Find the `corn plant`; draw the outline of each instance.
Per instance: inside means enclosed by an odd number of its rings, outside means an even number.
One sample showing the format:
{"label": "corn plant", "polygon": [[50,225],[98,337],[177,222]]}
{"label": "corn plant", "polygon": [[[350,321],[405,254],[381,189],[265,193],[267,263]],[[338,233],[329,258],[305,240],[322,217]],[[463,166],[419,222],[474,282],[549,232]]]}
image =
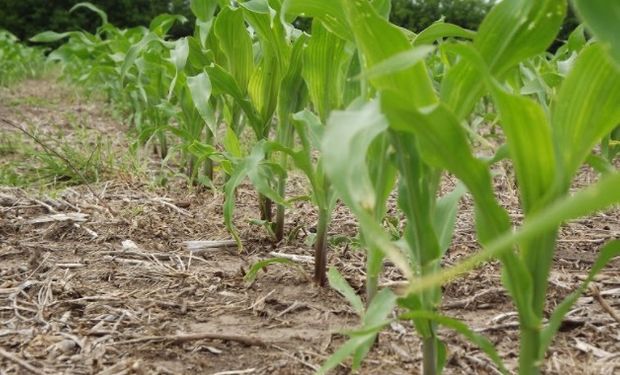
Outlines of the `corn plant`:
{"label": "corn plant", "polygon": [[39,48],[29,47],[21,43],[16,36],[5,30],[0,30],[0,86],[5,86],[23,79],[36,77],[44,71],[44,59],[43,50]]}
{"label": "corn plant", "polygon": [[[328,174],[342,197],[357,216],[366,238],[391,259],[412,282],[410,292],[399,299],[399,304],[411,311],[402,317],[412,320],[423,339],[424,373],[431,374],[441,371],[443,349],[436,337],[436,324],[442,324],[455,329],[478,342],[496,362],[498,358],[487,342],[454,321],[436,314],[439,298],[438,282],[427,282],[424,289],[415,280],[443,280],[452,273],[439,270],[438,263],[442,253],[439,236],[449,232],[449,219],[441,218],[440,204],[434,202],[438,175],[444,170],[452,173],[462,181],[474,199],[479,240],[484,245],[491,243],[483,255],[499,253],[504,269],[504,282],[517,307],[521,322],[520,373],[537,373],[546,350],[567,308],[576,298],[573,294],[557,311],[546,328],[542,328],[547,276],[550,268],[558,227],[563,220],[589,213],[618,201],[618,192],[612,190],[619,177],[613,174],[577,197],[568,198],[568,188],[577,169],[589,156],[595,144],[618,123],[618,69],[600,45],[594,44],[584,50],[562,84],[548,114],[538,103],[507,88],[506,83],[520,63],[544,51],[556,35],[566,8],[566,1],[502,1],[490,12],[471,44],[461,43],[446,46],[445,51],[458,58],[443,77],[439,95],[432,89],[424,63],[411,57],[415,54],[403,33],[383,20],[369,1],[357,0],[334,2],[287,2],[322,21],[326,27],[346,33],[350,30],[363,59],[369,80],[380,96],[377,100],[331,115],[323,146]],[[498,109],[517,177],[527,222],[518,234],[510,234],[511,225],[507,214],[494,198],[488,163],[474,156],[461,123],[485,93],[489,93]],[[404,241],[396,245],[391,243],[374,216],[378,202],[366,161],[369,145],[384,131],[389,131],[401,180],[399,202],[408,220]],[[338,359],[355,352],[355,358],[366,351],[377,329],[366,326],[333,356]],[[604,249],[593,274],[619,249],[616,242]],[[579,92],[590,94],[584,99]]]}

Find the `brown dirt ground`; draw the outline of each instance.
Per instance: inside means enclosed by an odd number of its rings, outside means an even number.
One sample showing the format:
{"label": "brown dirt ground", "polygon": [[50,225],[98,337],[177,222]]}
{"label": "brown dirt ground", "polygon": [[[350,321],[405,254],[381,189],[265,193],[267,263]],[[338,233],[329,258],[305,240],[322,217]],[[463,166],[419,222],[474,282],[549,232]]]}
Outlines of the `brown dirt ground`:
{"label": "brown dirt ground", "polygon": [[[328,288],[319,288],[306,281],[312,266],[302,263],[306,276],[288,266],[272,265],[251,286],[243,282],[243,274],[255,260],[268,258],[271,251],[312,256],[306,239],[317,218],[309,203],[298,203],[287,217],[289,232],[297,228],[299,235],[285,243],[273,245],[264,231],[248,222],[256,215],[255,195],[247,184],[238,193],[237,223],[245,246],[244,254],[225,247],[191,255],[182,241],[229,239],[222,220],[222,194],[188,187],[184,182],[174,180],[164,189],[149,182],[148,168],[136,175],[120,170],[107,171],[107,178],[90,186],[101,197],[100,201],[84,185],[55,190],[0,188],[0,374],[85,374],[311,374],[346,339],[340,332],[357,324],[357,318],[344,299]],[[124,137],[126,128],[101,102],[78,95],[65,85],[41,79],[0,91],[0,116],[39,128],[45,134],[55,135],[65,128],[65,141],[71,142],[71,121],[82,121],[94,138],[98,133],[113,138],[114,152],[125,154],[129,143]],[[620,372],[620,325],[589,291],[573,308],[549,352],[544,368],[548,374],[611,374]],[[479,268],[445,287],[442,313],[461,319],[492,340],[510,367],[515,369],[518,350],[518,328],[511,302],[501,286],[498,264],[494,262]],[[583,280],[601,244],[607,239],[620,237],[620,211],[614,210],[567,224],[563,229],[550,281],[548,306],[553,306]],[[420,341],[406,323],[391,326],[380,334],[380,340],[364,363],[361,374],[419,374],[421,364]],[[440,330],[449,348],[446,374],[494,374],[498,372],[479,349],[451,330]],[[331,246],[329,264],[338,268],[358,292],[363,290],[364,252],[346,241]],[[477,250],[468,202],[462,204],[454,242],[444,263],[450,265]],[[612,311],[620,306],[620,260],[613,261],[598,278],[596,285]],[[352,238],[356,232],[356,222],[343,206],[336,209],[331,235]],[[520,218],[513,189],[500,174],[497,192],[516,220]],[[88,214],[85,222],[32,223],[35,218],[56,213]],[[401,275],[388,265],[382,282],[399,281]],[[585,169],[578,181],[582,185],[596,176]],[[293,178],[291,190],[299,193],[303,188],[302,181]],[[138,247],[127,250],[120,243],[131,239]],[[333,373],[351,373],[346,362]],[[14,130],[0,126],[0,137]],[[265,346],[239,341],[243,339],[255,340]],[[202,339],[181,334],[205,334]]]}

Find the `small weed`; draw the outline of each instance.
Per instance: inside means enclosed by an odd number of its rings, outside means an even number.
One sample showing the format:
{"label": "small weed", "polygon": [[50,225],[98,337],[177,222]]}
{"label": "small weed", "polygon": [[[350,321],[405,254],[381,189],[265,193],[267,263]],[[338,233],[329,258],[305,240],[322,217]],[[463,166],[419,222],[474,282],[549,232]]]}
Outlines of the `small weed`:
{"label": "small weed", "polygon": [[86,135],[73,139],[69,142],[63,141],[61,137],[51,139],[36,135],[38,141],[46,144],[46,149],[23,137],[13,133],[2,137],[0,141],[0,185],[19,186],[26,186],[33,185],[51,187],[66,186],[97,182],[117,169],[110,142],[99,135],[95,141],[90,141]]}

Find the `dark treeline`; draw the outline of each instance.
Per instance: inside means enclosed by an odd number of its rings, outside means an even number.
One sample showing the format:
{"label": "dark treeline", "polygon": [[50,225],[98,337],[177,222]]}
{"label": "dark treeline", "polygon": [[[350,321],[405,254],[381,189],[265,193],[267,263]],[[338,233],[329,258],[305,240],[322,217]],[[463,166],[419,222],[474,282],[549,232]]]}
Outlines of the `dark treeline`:
{"label": "dark treeline", "polygon": [[[93,33],[100,24],[100,20],[97,15],[85,8],[81,8],[69,13],[72,7],[84,0],[0,0],[0,29],[5,29],[14,34],[22,40],[26,40],[39,32],[50,30],[59,32],[71,30],[85,30]],[[183,25],[177,25],[172,31],[173,35],[178,36],[192,34],[193,17],[189,8],[189,0],[91,0],[90,2],[105,11],[108,15],[109,22],[119,27],[148,26],[153,18],[162,13],[182,14],[191,21]]]}
{"label": "dark treeline", "polygon": [[[94,32],[100,21],[95,14],[86,9],[79,9],[71,13],[67,11],[82,0],[1,0],[0,13],[0,29],[7,29],[24,41],[39,32],[48,30],[63,31],[79,29]],[[475,30],[496,0],[392,0],[392,8],[391,21],[401,26],[417,32],[427,27],[432,23],[443,17],[445,21]],[[154,17],[162,13],[180,14],[188,18],[190,22],[175,26],[171,31],[172,38],[192,34],[193,17],[189,5],[189,0],[91,0],[91,2],[106,12],[111,23],[119,27],[147,26]],[[572,11],[570,11],[558,40],[565,40],[578,22]],[[301,22],[299,26],[307,25],[307,22]]]}

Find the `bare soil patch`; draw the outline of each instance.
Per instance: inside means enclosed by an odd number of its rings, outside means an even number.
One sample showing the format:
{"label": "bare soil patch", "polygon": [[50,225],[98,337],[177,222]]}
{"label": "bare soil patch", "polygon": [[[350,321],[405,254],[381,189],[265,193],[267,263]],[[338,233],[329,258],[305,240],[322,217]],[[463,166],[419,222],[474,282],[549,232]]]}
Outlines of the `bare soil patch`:
{"label": "bare soil patch", "polygon": [[[342,332],[357,325],[357,318],[342,296],[327,288],[318,288],[307,281],[312,265],[301,263],[305,273],[284,265],[271,266],[249,286],[242,278],[253,262],[270,257],[270,251],[312,256],[308,242],[317,218],[310,204],[298,203],[287,215],[288,231],[298,233],[285,243],[273,244],[262,228],[248,223],[257,215],[255,195],[248,184],[239,190],[237,222],[244,244],[244,253],[225,246],[192,254],[182,242],[189,240],[229,240],[222,221],[222,193],[187,187],[186,182],[174,180],[163,188],[125,171],[108,170],[101,182],[90,185],[99,198],[83,185],[49,191],[0,187],[0,374],[217,374],[311,374],[346,340]],[[612,374],[620,371],[620,323],[613,318],[613,312],[620,310],[620,260],[613,261],[597,279],[595,290],[582,297],[568,316],[548,355],[545,367],[548,374]],[[82,99],[69,88],[51,81],[27,81],[13,89],[0,91],[0,115],[18,123],[32,125],[51,138],[62,136],[70,143],[76,117],[90,136],[107,135],[117,155],[125,154],[129,143],[124,137],[127,126],[112,117],[102,102]],[[518,347],[518,326],[512,303],[501,286],[499,265],[491,262],[444,288],[443,314],[458,317],[490,338],[512,369],[516,366]],[[550,283],[548,307],[552,307],[581,283],[604,240],[620,237],[620,211],[614,210],[570,223],[563,228]],[[419,374],[421,363],[420,342],[409,325],[401,322],[386,329],[359,372],[365,374]],[[356,222],[346,209],[338,206],[331,229],[332,241],[329,264],[338,268],[355,289],[363,294],[364,251],[355,247]],[[480,350],[452,331],[444,330],[440,332],[449,347],[446,374],[496,374],[496,370]],[[450,265],[477,250],[470,204],[462,203],[455,240],[444,263]],[[518,221],[517,202],[509,186],[498,186],[498,193]],[[401,276],[388,265],[382,283],[399,281]],[[596,178],[594,174],[584,169],[579,181]],[[290,190],[300,192],[304,184],[294,179]],[[346,362],[334,372],[343,375],[350,372]],[[0,126],[1,138],[13,130]]]}

